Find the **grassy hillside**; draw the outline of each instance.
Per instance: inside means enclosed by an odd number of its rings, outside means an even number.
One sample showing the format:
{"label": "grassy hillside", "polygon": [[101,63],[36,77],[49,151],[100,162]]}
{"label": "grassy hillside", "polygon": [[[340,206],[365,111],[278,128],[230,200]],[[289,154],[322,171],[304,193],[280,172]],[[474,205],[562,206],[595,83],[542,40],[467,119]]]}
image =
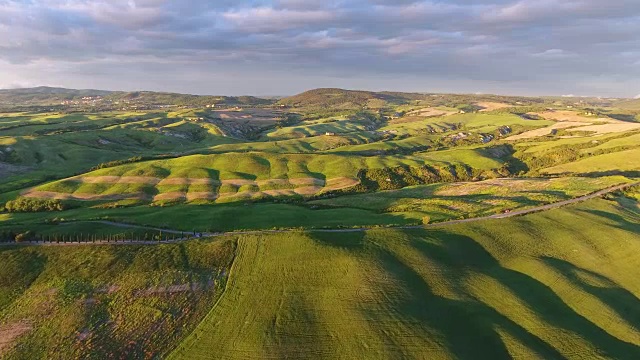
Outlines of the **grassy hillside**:
{"label": "grassy hillside", "polygon": [[[102,169],[85,174],[80,177],[62,180],[40,186],[26,192],[24,196],[37,197],[52,197],[79,200],[117,200],[125,198],[133,198],[150,201],[171,200],[242,200],[272,196],[311,196],[353,187],[370,176],[363,174],[363,170],[390,169],[401,167],[420,169],[428,166],[446,182],[476,176],[495,177],[501,174],[506,174],[504,152],[483,151],[483,149],[467,148],[455,152],[445,151],[415,154],[411,156],[385,156],[371,157],[352,155],[248,153],[234,153],[184,156],[175,159],[140,162]],[[375,181],[384,181],[380,174]]]}
{"label": "grassy hillside", "polygon": [[140,113],[116,112],[68,115],[53,113],[33,114],[23,113],[0,117],[0,192],[16,189],[54,178],[60,178],[84,172],[99,164],[137,157],[149,157],[186,152],[223,144],[238,143],[235,139],[223,136],[215,125],[206,123],[197,123],[184,120],[190,113],[160,113],[156,112]]}
{"label": "grassy hillside", "polygon": [[208,104],[243,105],[255,106],[272,104],[273,101],[250,96],[231,97],[225,96],[207,96],[147,91],[126,92],[122,91],[82,90],[48,87],[44,87],[13,89],[0,89],[0,105],[9,106],[19,105],[24,106],[35,105],[44,106],[59,105],[66,102],[75,107],[87,106],[92,107],[116,107],[123,104],[136,104],[145,106],[152,105],[177,105],[204,106]]}
{"label": "grassy hillside", "polygon": [[584,178],[542,179],[512,179],[492,180],[476,183],[463,183],[420,185],[397,190],[342,196],[306,202],[276,202],[209,204],[178,204],[171,206],[146,206],[136,202],[128,205],[124,202],[119,203],[120,207],[113,203],[102,204],[46,213],[22,213],[0,214],[0,231],[23,232],[30,229],[44,235],[72,235],[92,233],[106,234],[117,231],[102,229],[91,223],[82,224],[89,220],[107,220],[187,231],[222,231],[297,228],[344,228],[369,226],[419,225],[425,222],[435,222],[502,213],[506,210],[529,208],[588,194],[613,185],[628,182],[626,178],[615,176],[595,179]]}
{"label": "grassy hillside", "polygon": [[388,103],[401,104],[413,99],[417,100],[425,98],[425,95],[404,93],[378,93],[366,91],[347,90],[332,88],[324,88],[307,91],[297,95],[281,99],[277,104],[300,108],[345,110],[352,109],[359,109],[364,107],[375,108],[380,108],[385,107]]}
{"label": "grassy hillside", "polygon": [[42,247],[0,247],[0,261],[4,264],[0,270],[0,356],[4,359],[67,359],[76,358],[91,359],[120,358],[151,359],[172,349],[182,337],[188,334],[213,305],[222,292],[233,256],[235,244],[229,239],[211,242],[194,241],[178,245],[164,245],[153,247],[126,246]]}
{"label": "grassy hillside", "polygon": [[479,359],[516,358],[574,359],[585,358],[632,359],[640,357],[640,285],[635,276],[640,260],[640,209],[637,202],[619,198],[618,202],[598,200],[564,209],[507,220],[500,220],[428,230],[383,230],[343,234],[298,233],[239,237],[237,256],[230,273],[226,289],[219,302],[194,331],[172,354],[171,359],[226,358],[367,358],[372,359],[405,358]]}
{"label": "grassy hillside", "polygon": [[103,96],[109,95],[111,91],[95,90],[81,90],[47,87],[43,87],[16,89],[0,89],[0,105],[8,105],[21,104],[25,105],[30,104],[49,105],[53,104],[58,105],[61,101],[77,99],[81,99],[82,97]]}
{"label": "grassy hillside", "polygon": [[630,149],[618,152],[587,157],[578,161],[562,165],[553,166],[543,170],[546,173],[553,174],[572,173],[576,174],[587,173],[618,174],[626,173],[638,177],[640,173],[639,161],[640,157],[640,148]]}

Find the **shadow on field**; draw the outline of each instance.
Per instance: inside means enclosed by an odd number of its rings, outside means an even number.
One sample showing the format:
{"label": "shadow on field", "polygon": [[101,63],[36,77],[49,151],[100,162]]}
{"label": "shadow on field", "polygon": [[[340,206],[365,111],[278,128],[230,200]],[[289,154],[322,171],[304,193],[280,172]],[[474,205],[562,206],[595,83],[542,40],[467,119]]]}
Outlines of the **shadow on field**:
{"label": "shadow on field", "polygon": [[[635,171],[631,170],[627,171],[621,170],[611,170],[609,171],[591,172],[578,174],[581,176],[586,177],[597,178],[609,176],[623,176],[629,178],[640,178],[640,171]],[[562,176],[568,173],[556,174]]]}
{"label": "shadow on field", "polygon": [[[391,289],[381,289],[384,294],[382,300],[387,301],[391,300],[394,309],[404,321],[417,324],[421,327],[426,327],[424,336],[429,336],[429,329],[435,330],[443,337],[442,341],[454,357],[460,359],[503,359],[511,357],[499,333],[495,330],[499,327],[507,331],[521,342],[526,344],[542,358],[563,358],[554,348],[484,303],[470,300],[463,301],[450,299],[434,294],[427,282],[412,266],[406,264],[393,253],[381,249],[379,257],[385,269],[396,282],[402,283],[404,291],[401,298],[393,293]],[[365,310],[366,315],[376,321],[379,312],[375,309]]]}
{"label": "shadow on field", "polygon": [[596,297],[613,310],[633,328],[640,329],[640,300],[633,294],[608,278],[595,272],[579,267],[566,261],[549,257],[542,257],[541,260],[561,273],[573,284],[584,291]]}
{"label": "shadow on field", "polygon": [[12,302],[20,297],[43,272],[47,263],[47,258],[44,256],[35,252],[31,252],[23,251],[19,248],[11,247],[0,249],[0,263],[2,264],[4,277],[0,275],[0,309],[5,309]]}
{"label": "shadow on field", "polygon": [[580,210],[583,212],[601,217],[614,222],[616,227],[620,229],[636,233],[640,233],[640,223],[633,221],[622,216],[614,213],[605,211],[588,209],[586,210]]}
{"label": "shadow on field", "polygon": [[311,238],[316,241],[324,245],[328,245],[334,247],[346,249],[360,249],[364,247],[365,243],[365,231],[357,231],[359,232],[337,233],[330,233],[312,232],[308,233]]}
{"label": "shadow on field", "polygon": [[220,177],[220,172],[217,170],[210,168],[206,168],[205,171],[207,172],[208,178],[216,181],[217,182],[213,182],[208,186],[210,187],[210,191],[218,196],[220,191],[219,191],[221,186]]}
{"label": "shadow on field", "polygon": [[[486,304],[476,299],[454,300],[434,294],[429,285],[440,276],[464,298],[469,295],[462,285],[470,271],[492,278],[506,288],[548,324],[574,334],[591,343],[604,355],[616,358],[640,358],[640,347],[616,338],[576,312],[545,284],[523,273],[502,267],[496,259],[472,238],[462,235],[437,230],[425,232],[407,231],[408,245],[397,245],[394,240],[381,242],[379,257],[386,273],[403,285],[403,297],[390,293],[383,296],[384,300],[395,299],[394,307],[401,317],[407,317],[411,321],[439,331],[451,352],[459,359],[493,359],[511,357],[497,329],[503,329],[542,358],[564,358],[554,347]],[[425,278],[423,263],[436,265],[443,271]],[[625,312],[623,303],[637,304],[626,296],[623,300],[617,300],[614,306],[627,315],[631,309]],[[615,292],[599,292],[604,301],[609,301]],[[370,316],[375,318],[376,314],[372,312]],[[391,291],[383,288],[382,292]],[[559,337],[558,342],[564,341]]]}

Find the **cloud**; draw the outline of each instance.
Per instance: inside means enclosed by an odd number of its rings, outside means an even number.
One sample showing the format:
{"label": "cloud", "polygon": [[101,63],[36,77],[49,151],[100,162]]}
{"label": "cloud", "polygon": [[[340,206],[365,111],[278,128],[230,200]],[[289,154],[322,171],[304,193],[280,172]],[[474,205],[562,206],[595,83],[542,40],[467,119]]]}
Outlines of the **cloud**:
{"label": "cloud", "polygon": [[253,33],[266,33],[298,28],[303,27],[308,27],[314,24],[322,24],[330,21],[334,18],[331,12],[322,10],[304,11],[283,9],[279,10],[269,7],[260,7],[258,8],[247,8],[239,10],[233,10],[223,13],[222,17],[226,20],[238,31]]}
{"label": "cloud", "polygon": [[422,91],[492,91],[538,94],[601,93],[611,96],[634,96],[627,92],[640,78],[640,42],[640,2],[633,0],[575,0],[567,1],[545,0],[395,0],[221,0],[217,1],[139,0],[6,0],[0,2],[0,76],[10,82],[59,83],[69,86],[112,87],[151,87],[168,90],[180,88],[199,93],[256,92],[256,78],[264,79],[264,91],[282,94],[326,84],[328,80],[354,88],[363,86]]}

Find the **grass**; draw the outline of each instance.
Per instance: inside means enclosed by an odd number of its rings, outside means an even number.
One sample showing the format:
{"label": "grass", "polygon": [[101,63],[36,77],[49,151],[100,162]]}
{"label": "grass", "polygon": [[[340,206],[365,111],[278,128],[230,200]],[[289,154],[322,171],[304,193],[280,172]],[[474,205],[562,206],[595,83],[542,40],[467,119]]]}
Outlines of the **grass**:
{"label": "grass", "polygon": [[597,200],[567,208],[516,218],[427,230],[378,230],[352,234],[294,233],[239,237],[237,256],[230,273],[226,290],[219,302],[192,333],[171,355],[171,359],[227,358],[359,358],[376,359],[399,358],[449,358],[472,359],[521,358],[603,358],[632,359],[640,356],[640,284],[636,281],[635,270],[640,263],[640,220],[637,203],[622,206],[614,202]]}
{"label": "grass", "polygon": [[[153,237],[157,231],[110,225],[97,219],[193,232],[280,229],[299,229],[291,232],[227,235],[211,240],[147,246],[120,245],[23,247],[4,244],[0,249],[0,355],[9,359],[40,358],[410,358],[494,359],[499,358],[640,358],[640,287],[635,275],[640,264],[638,188],[629,189],[565,208],[521,217],[411,230],[382,228],[395,225],[410,225],[495,214],[573,198],[638,177],[637,132],[565,139],[544,138],[506,145],[500,137],[508,125],[513,134],[552,124],[505,113],[467,113],[405,122],[384,120],[396,111],[428,106],[459,106],[475,103],[471,98],[439,96],[356,93],[326,90],[302,96],[297,125],[275,129],[275,118],[245,123],[240,120],[193,120],[211,113],[191,108],[166,111],[53,114],[12,113],[0,116],[0,201],[8,201],[34,185],[38,190],[78,195],[129,195],[131,200],[69,201],[70,210],[44,213],[0,213],[0,233],[30,230],[45,237],[91,235],[125,238]],[[313,201],[291,190],[316,191],[303,178],[340,181],[358,191],[397,188],[393,190],[354,194],[335,192]],[[399,187],[434,180],[454,181],[446,172],[456,171],[469,180],[519,173],[520,178]],[[87,172],[101,162],[166,155],[162,160],[138,161]],[[365,226],[379,229],[344,233],[303,231],[318,228],[348,228]],[[563,175],[586,173],[589,177],[531,178],[541,168]],[[439,178],[411,172],[426,165],[440,169]],[[94,181],[53,180],[79,174]],[[480,145],[479,134],[494,134],[490,142]],[[128,177],[119,182],[97,176]],[[335,102],[335,109],[312,105]],[[356,112],[364,106],[381,112]],[[191,201],[176,200],[174,195],[191,197]]]}
{"label": "grass", "polygon": [[328,132],[338,134],[357,132],[362,132],[366,130],[368,126],[372,126],[372,121],[367,120],[352,119],[354,120],[333,120],[329,122],[320,123],[287,127],[270,132],[266,135],[268,139],[282,140],[287,139],[323,135]]}
{"label": "grass", "polygon": [[[98,170],[82,175],[86,177],[108,176],[149,177],[161,179],[182,178],[208,178],[214,180],[258,180],[281,179],[312,178],[323,180],[338,178],[356,178],[360,169],[378,169],[404,166],[421,167],[427,165],[445,166],[450,165],[465,165],[475,169],[484,170],[500,169],[504,164],[504,160],[496,157],[489,151],[477,148],[462,148],[454,150],[437,151],[410,155],[366,156],[342,154],[283,154],[250,152],[252,153],[230,153],[214,155],[197,155],[185,156],[174,159],[149,161],[122,165]],[[56,181],[39,186],[35,190],[68,194],[112,194],[141,194],[154,195],[176,190],[161,185],[145,184],[145,180],[135,180],[141,183],[115,183],[110,179],[105,179],[102,184],[81,185],[76,179]],[[226,186],[216,189],[221,193],[228,191]],[[269,190],[275,187],[261,186],[261,190]],[[283,188],[294,188],[292,185]]]}
{"label": "grass", "polygon": [[[6,214],[4,218],[0,218],[0,228],[11,228],[21,232],[26,228],[39,226],[47,220],[60,219],[84,221],[99,219],[189,231],[223,231],[292,228],[323,228],[406,225],[422,224],[426,216],[433,222],[495,214],[500,212],[555,202],[583,195],[627,181],[625,177],[613,176],[596,179],[586,178],[538,179],[518,179],[499,181],[492,180],[482,183],[421,185],[398,190],[345,196],[307,202],[291,203],[238,203],[202,204],[180,204],[163,207],[143,205],[119,208],[82,207],[60,212],[23,214]],[[239,188],[223,185],[228,192],[246,191],[248,187]],[[49,231],[61,233],[60,225]]]}
{"label": "grass", "polygon": [[559,146],[572,145],[579,145],[593,143],[595,147],[597,144],[592,142],[597,141],[598,143],[605,142],[612,138],[616,138],[620,136],[619,134],[608,134],[604,135],[569,138],[555,138],[547,137],[541,141],[539,137],[534,141],[523,141],[515,144],[516,149],[527,148],[523,150],[526,153],[538,153],[547,151]]}
{"label": "grass", "polygon": [[640,133],[631,134],[631,135],[616,138],[598,145],[597,146],[582,150],[582,153],[586,153],[591,154],[598,151],[604,151],[612,149],[630,147],[636,147],[640,146]]}
{"label": "grass", "polygon": [[386,225],[403,225],[415,223],[417,218],[410,218],[403,214],[380,214],[360,209],[315,209],[291,204],[258,203],[243,205],[227,204],[207,205],[181,204],[166,207],[152,206],[138,206],[112,209],[90,208],[79,208],[66,211],[50,213],[0,214],[0,226],[20,230],[41,224],[46,221],[58,218],[74,221],[102,219],[142,225],[147,225],[187,231],[223,231],[292,228],[326,228]]}
{"label": "grass", "polygon": [[31,247],[1,247],[0,258],[4,265],[0,271],[0,327],[5,330],[25,323],[28,330],[10,342],[8,348],[3,346],[1,353],[2,359],[54,358],[155,358],[173,348],[181,338],[190,332],[221,294],[234,253],[235,244],[230,239],[212,242],[194,241],[177,245],[163,245],[152,247],[129,246]]}
{"label": "grass", "polygon": [[[138,114],[133,118],[131,114],[109,113],[82,115],[45,115],[31,116],[27,122],[19,116],[14,128],[2,130],[6,123],[0,121],[0,152],[10,148],[10,159],[4,159],[5,153],[0,154],[0,160],[20,167],[20,172],[0,177],[0,192],[21,188],[37,182],[43,182],[53,177],[61,178],[88,171],[92,167],[101,163],[138,156],[151,156],[176,152],[187,152],[202,148],[207,149],[217,145],[235,143],[239,141],[224,137],[210,124],[182,124],[163,132],[163,125],[179,122],[183,120],[163,117],[156,114]],[[165,122],[156,124],[152,121],[144,126],[135,121],[129,123],[126,119],[155,116]]]}
{"label": "grass", "polygon": [[310,203],[322,207],[347,208],[355,208],[380,213],[387,213],[399,215],[412,219],[417,223],[426,218],[433,222],[438,222],[467,217],[486,216],[506,211],[529,208],[585,195],[595,191],[630,181],[624,177],[615,176],[611,177],[591,178],[527,179],[513,179],[493,180],[471,183],[440,184],[412,186],[403,189],[366,194],[352,195],[314,201]]}
{"label": "grass", "polygon": [[600,173],[608,173],[637,172],[640,168],[640,148],[633,149],[610,153],[588,157],[571,163],[545,168],[542,172],[549,174],[557,174],[570,173],[577,174]]}
{"label": "grass", "polygon": [[402,134],[419,135],[428,132],[432,129],[437,132],[446,132],[451,131],[451,125],[461,126],[458,131],[493,132],[502,126],[514,126],[535,128],[550,125],[554,122],[543,120],[525,120],[518,116],[510,114],[489,114],[474,113],[470,114],[457,114],[444,117],[440,117],[428,118],[423,121],[419,121],[407,123],[400,123],[386,126],[380,130],[395,131]]}

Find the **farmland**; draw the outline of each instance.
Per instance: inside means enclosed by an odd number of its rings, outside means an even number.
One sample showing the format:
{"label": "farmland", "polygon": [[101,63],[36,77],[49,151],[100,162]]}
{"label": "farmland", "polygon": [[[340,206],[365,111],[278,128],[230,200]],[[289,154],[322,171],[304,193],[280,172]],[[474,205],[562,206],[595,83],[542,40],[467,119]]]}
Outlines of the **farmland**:
{"label": "farmland", "polygon": [[[244,236],[238,239],[238,254],[229,276],[228,288],[217,305],[190,336],[174,352],[170,358],[207,358],[213,348],[222,358],[335,358],[348,357],[387,358],[391,357],[418,358],[430,353],[437,358],[482,358],[529,357],[556,358],[591,357],[632,358],[640,354],[637,305],[640,288],[632,274],[638,263],[638,214],[632,209],[621,209],[600,200],[588,204],[507,221],[493,221],[471,226],[456,226],[426,231],[375,230],[360,234],[291,233],[286,235]],[[625,259],[613,266],[606,259]]]}
{"label": "farmland", "polygon": [[[640,123],[631,115],[634,101],[619,99],[534,98],[488,95],[428,94],[317,89],[286,98],[203,96],[145,92],[126,93],[40,88],[0,92],[0,261],[7,265],[0,270],[0,357],[12,359],[43,358],[176,358],[295,358],[638,358],[640,346],[638,303],[640,289],[634,275],[640,261],[638,244],[640,159]],[[549,210],[549,204],[569,205]]]}

